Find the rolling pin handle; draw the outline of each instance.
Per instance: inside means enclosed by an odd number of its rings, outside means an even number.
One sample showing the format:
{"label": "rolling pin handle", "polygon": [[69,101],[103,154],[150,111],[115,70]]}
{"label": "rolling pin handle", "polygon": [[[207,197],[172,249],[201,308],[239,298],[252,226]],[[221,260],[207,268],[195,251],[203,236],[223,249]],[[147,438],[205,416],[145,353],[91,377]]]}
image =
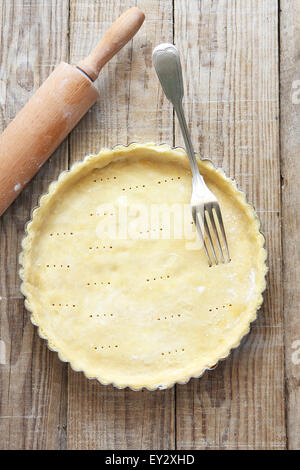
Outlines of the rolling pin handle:
{"label": "rolling pin handle", "polygon": [[121,15],[114,23],[102,38],[98,44],[88,56],[77,64],[77,68],[83,71],[92,81],[96,80],[103,66],[133,37],[140,28],[145,18],[144,14],[138,7],[132,7]]}

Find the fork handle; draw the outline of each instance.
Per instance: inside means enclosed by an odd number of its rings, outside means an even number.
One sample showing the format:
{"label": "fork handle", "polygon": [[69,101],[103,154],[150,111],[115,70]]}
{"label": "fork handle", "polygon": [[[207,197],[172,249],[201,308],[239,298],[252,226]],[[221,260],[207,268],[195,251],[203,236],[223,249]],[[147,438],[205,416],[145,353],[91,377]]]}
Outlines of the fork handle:
{"label": "fork handle", "polygon": [[190,161],[193,177],[204,184],[204,180],[200,174],[198,166],[196,161],[195,154],[188,129],[182,105],[182,101],[184,93],[183,86],[182,70],[181,66],[180,57],[177,49],[173,44],[163,43],[155,48],[152,55],[154,66],[160,82],[167,98],[173,105],[178,119],[184,140],[187,153]]}
{"label": "fork handle", "polygon": [[187,153],[190,161],[193,177],[194,178],[198,178],[202,179],[202,176],[200,174],[198,166],[196,161],[194,149],[192,144],[185,117],[182,104],[182,100],[179,103],[173,104],[179,123],[184,140]]}

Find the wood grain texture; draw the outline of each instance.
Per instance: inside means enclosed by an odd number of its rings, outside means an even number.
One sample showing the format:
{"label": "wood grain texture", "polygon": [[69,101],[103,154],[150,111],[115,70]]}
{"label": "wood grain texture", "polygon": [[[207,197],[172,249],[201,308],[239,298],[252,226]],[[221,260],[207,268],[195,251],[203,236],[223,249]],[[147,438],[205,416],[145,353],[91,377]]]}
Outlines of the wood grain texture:
{"label": "wood grain texture", "polygon": [[[18,275],[18,257],[21,247],[20,243],[24,235],[24,225],[29,219],[32,208],[37,205],[38,199],[47,188],[50,181],[57,177],[60,171],[66,167],[68,159],[67,145],[63,144],[47,163],[0,220],[0,337],[4,356],[0,366],[0,449],[18,449],[57,448],[64,447],[66,416],[66,366],[59,361],[57,357],[47,349],[46,343],[39,338],[35,329],[29,319],[20,290],[20,281]],[[64,0],[24,1],[1,1],[0,6],[1,33],[0,38],[0,105],[1,131],[10,121],[61,60],[68,60],[68,2]]]}
{"label": "wood grain texture", "polygon": [[[252,0],[247,2],[199,0],[175,1],[175,42],[182,52],[186,89],[184,103],[195,147],[203,157],[211,159],[237,181],[259,213],[266,238],[270,270],[264,306],[243,345],[213,372],[209,372],[200,380],[193,380],[186,386],[177,386],[176,397],[177,446],[181,449],[217,448],[234,449],[282,449],[286,447],[284,404],[284,387],[283,336],[280,217],[280,170],[278,132],[279,103],[278,98],[278,1],[270,0],[266,1]],[[176,144],[183,144],[176,122]]]}
{"label": "wood grain texture", "polygon": [[[70,143],[70,163],[83,158],[88,153],[96,153],[102,147],[106,146],[110,147],[118,143],[126,144],[132,141],[163,141],[172,142],[173,132],[172,110],[164,98],[152,68],[151,56],[153,48],[159,41],[172,41],[172,3],[164,1],[136,1],[137,6],[145,13],[146,19],[141,29],[134,39],[107,64],[96,83],[100,92],[100,99],[71,135]],[[158,449],[174,448],[175,443],[174,416],[174,390],[158,392],[134,392],[130,390],[118,390],[111,387],[102,387],[97,382],[86,380],[83,375],[69,370],[68,391],[68,427],[67,440],[69,449],[141,449],[145,448]],[[102,1],[74,0],[71,4],[71,62],[76,63],[82,58],[121,13],[132,5],[131,1],[115,2],[115,8],[111,8],[111,0]]]}
{"label": "wood grain texture", "polygon": [[[279,0],[136,0],[135,4],[145,12],[146,20],[137,36],[103,70],[96,84],[100,92],[99,100],[0,220],[0,449],[223,449],[300,449],[300,386],[299,343],[300,339],[299,308],[299,251],[297,247],[299,227],[299,119],[300,94],[299,51],[299,0],[282,0],[279,25]],[[134,141],[149,141],[182,144],[179,129],[152,68],[151,54],[154,45],[174,40],[181,52],[186,90],[184,104],[196,150],[234,177],[258,211],[266,237],[270,270],[264,305],[250,333],[228,359],[202,377],[168,391],[136,392],[105,387],[73,371],[49,351],[30,322],[19,289],[17,258],[25,224],[40,196],[61,171],[89,153],[96,153],[101,147]],[[128,0],[8,0],[0,3],[0,131],[6,126],[21,107],[61,60],[75,64],[87,54],[119,14],[134,4]],[[279,113],[279,38],[280,42],[280,121]],[[279,122],[281,138],[281,160],[279,153]],[[284,382],[284,358],[286,369],[286,382]]]}
{"label": "wood grain texture", "polygon": [[285,335],[286,389],[288,445],[289,449],[300,450],[300,319],[299,315],[300,297],[300,263],[299,240],[300,218],[300,194],[299,185],[300,163],[300,74],[300,3],[296,0],[282,0],[281,4],[280,27],[281,38],[280,45],[281,54],[280,67],[280,74],[281,82],[280,95],[281,111],[280,115],[281,127],[281,163],[282,185],[283,251],[284,306],[285,326]]}

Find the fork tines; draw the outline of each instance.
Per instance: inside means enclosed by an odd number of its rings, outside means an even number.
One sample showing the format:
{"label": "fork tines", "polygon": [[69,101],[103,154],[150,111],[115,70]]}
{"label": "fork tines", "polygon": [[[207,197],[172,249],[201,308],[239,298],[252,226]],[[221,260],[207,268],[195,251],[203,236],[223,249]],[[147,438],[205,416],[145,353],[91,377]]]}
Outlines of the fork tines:
{"label": "fork tines", "polygon": [[[214,264],[218,265],[221,261],[223,263],[230,262],[230,258],[227,240],[220,208],[218,202],[209,202],[197,206],[193,206],[192,210],[192,214],[199,236],[202,241],[209,265],[210,267]],[[217,244],[218,249],[215,248]],[[219,253],[219,256],[216,254]]]}

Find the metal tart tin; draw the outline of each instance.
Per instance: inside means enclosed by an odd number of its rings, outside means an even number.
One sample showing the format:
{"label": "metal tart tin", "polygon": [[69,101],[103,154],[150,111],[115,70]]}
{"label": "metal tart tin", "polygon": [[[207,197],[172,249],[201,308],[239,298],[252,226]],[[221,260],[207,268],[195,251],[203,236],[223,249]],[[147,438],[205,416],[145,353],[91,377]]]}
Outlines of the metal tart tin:
{"label": "metal tart tin", "polygon": [[[41,332],[38,324],[32,318],[32,312],[24,290],[23,264],[22,255],[25,248],[25,241],[28,235],[28,228],[33,219],[35,210],[39,207],[43,196],[49,194],[49,189],[53,182],[49,184],[48,192],[41,195],[38,201],[38,205],[32,209],[30,218],[25,225],[25,233],[21,243],[22,249],[18,258],[20,267],[19,272],[19,276],[22,282],[20,289],[25,299],[24,303],[27,310],[30,314],[30,318],[33,325],[37,327],[39,338],[46,340],[48,349],[58,354],[59,359],[63,362],[68,363],[72,370],[78,372],[82,372],[88,380],[96,380],[102,385],[111,385],[118,389],[123,389],[128,388],[134,391],[140,391],[144,389],[150,391],[171,389],[176,385],[185,385],[193,378],[199,379],[208,371],[212,371],[223,361],[231,355],[232,350],[237,349],[248,335],[251,329],[252,324],[256,321],[258,312],[263,304],[263,295],[267,287],[266,278],[268,271],[267,263],[268,255],[266,249],[266,238],[264,234],[261,230],[261,223],[253,205],[247,199],[246,193],[238,188],[236,181],[233,178],[227,177],[223,169],[216,167],[210,159],[201,159],[197,153],[196,156],[201,161],[209,163],[214,169],[222,174],[224,178],[234,184],[236,188],[245,198],[245,202],[253,209],[255,217],[259,225],[259,232],[264,238],[263,248],[265,252],[265,264],[266,270],[265,277],[265,286],[261,293],[262,299],[256,310],[256,316],[249,324],[248,330],[241,338],[238,344],[230,349],[225,356],[220,358],[214,366],[205,368],[199,375],[191,375],[187,380],[175,382],[167,386],[163,383],[153,388],[146,387],[134,388],[128,385],[121,387],[113,382],[107,383],[102,381],[96,377],[88,377],[84,371],[79,369],[74,368],[70,362],[61,357],[60,352],[49,345],[49,340]],[[101,148],[97,154],[87,154],[82,161],[74,162],[70,169],[62,171],[59,176],[54,182],[59,182],[63,175],[71,172],[76,166],[81,166],[89,157],[95,157],[103,150],[113,150],[119,147],[128,148],[133,145],[150,145],[157,147],[164,146],[171,150],[180,149],[186,151],[182,146],[171,146],[165,143],[157,144],[150,142],[143,143],[137,142],[131,142],[128,144],[116,144],[111,149]]]}

